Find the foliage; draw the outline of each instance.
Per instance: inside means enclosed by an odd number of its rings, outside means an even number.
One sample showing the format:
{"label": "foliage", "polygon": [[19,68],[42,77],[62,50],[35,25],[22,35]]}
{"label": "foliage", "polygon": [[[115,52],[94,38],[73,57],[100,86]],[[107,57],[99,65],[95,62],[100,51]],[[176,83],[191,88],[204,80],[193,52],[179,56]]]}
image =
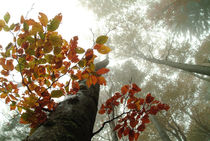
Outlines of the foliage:
{"label": "foliage", "polygon": [[171,1],[165,0],[161,0],[158,2],[154,2],[150,5],[151,9],[149,10],[148,11],[149,17],[151,17],[157,20],[161,20],[163,19],[167,26],[173,29],[174,27],[175,31],[175,32],[180,31],[185,33],[190,32],[191,34],[200,35],[204,32],[207,31],[209,32],[209,28],[210,24],[209,25],[210,18],[209,16],[210,12],[210,1],[208,0],[177,0]]}
{"label": "foliage", "polygon": [[120,103],[125,105],[128,111],[123,110],[123,113],[116,117],[119,117],[118,123],[114,129],[118,131],[118,137],[122,139],[122,136],[129,136],[129,141],[137,140],[140,133],[144,131],[146,127],[145,124],[150,122],[149,117],[150,113],[152,115],[156,115],[158,111],[164,110],[168,111],[169,107],[170,108],[167,104],[163,104],[159,101],[158,100],[154,100],[154,96],[153,98],[150,93],[148,94],[147,95],[145,99],[141,98],[138,98],[134,95],[141,91],[141,89],[134,83],[130,85],[124,85],[121,89],[121,93],[117,92],[103,104],[102,105],[99,111],[100,114],[103,114],[107,112],[109,114],[113,111],[113,107],[115,106],[119,106]]}
{"label": "foliage", "polygon": [[[75,94],[80,90],[79,83],[80,80],[86,80],[86,85],[89,87],[97,83],[101,85],[106,85],[106,80],[102,75],[110,71],[106,68],[102,68],[98,70],[95,69],[94,61],[97,56],[95,54],[95,50],[102,54],[108,54],[111,50],[109,47],[104,45],[107,41],[108,37],[104,35],[97,38],[93,47],[86,50],[78,46],[78,36],[73,37],[68,43],[57,31],[62,19],[61,13],[57,15],[49,21],[47,16],[43,13],[39,13],[38,22],[33,19],[25,19],[22,15],[19,23],[9,25],[10,14],[6,13],[3,20],[0,20],[0,28],[7,32],[11,32],[14,38],[12,42],[9,43],[5,50],[1,49],[1,53],[0,64],[2,68],[0,80],[0,97],[5,99],[5,103],[10,105],[10,110],[18,110],[21,115],[20,118],[20,123],[25,124],[29,124],[32,129],[31,133],[43,123],[46,121],[49,112],[53,112],[58,104],[54,100],[54,98],[58,98],[62,96]],[[121,98],[120,102],[126,101],[128,110],[130,109],[123,121],[124,125],[120,125],[119,137],[122,137],[122,128],[128,128],[129,136],[130,140],[137,139],[138,132],[136,133],[125,124],[127,120],[135,120],[129,123],[133,129],[138,124],[137,120],[142,116],[142,126],[149,121],[148,114],[155,114],[160,110],[168,110],[168,105],[162,104],[149,94],[147,96],[145,100],[137,98],[133,95],[141,90],[136,84],[128,85],[122,86],[121,93],[117,93],[105,105],[104,104],[99,112],[104,113],[111,104],[119,105],[118,99]],[[22,81],[23,89],[18,88],[16,83],[12,82],[9,78],[13,72],[15,73],[19,72]],[[139,127],[137,131],[143,131],[143,129]],[[138,113],[138,118],[133,115]],[[109,113],[113,111],[108,108]],[[127,92],[130,94],[126,96]]]}

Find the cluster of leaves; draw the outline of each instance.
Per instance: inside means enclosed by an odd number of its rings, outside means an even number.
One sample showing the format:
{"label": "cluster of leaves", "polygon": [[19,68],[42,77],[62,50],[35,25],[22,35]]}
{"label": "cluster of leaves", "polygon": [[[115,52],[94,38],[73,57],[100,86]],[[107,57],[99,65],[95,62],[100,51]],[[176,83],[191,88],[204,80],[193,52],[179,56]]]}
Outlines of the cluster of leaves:
{"label": "cluster of leaves", "polygon": [[120,138],[122,138],[122,136],[127,136],[129,137],[129,141],[137,140],[140,133],[144,131],[146,127],[145,124],[150,122],[149,117],[150,113],[152,115],[156,115],[158,111],[165,110],[169,110],[169,105],[165,104],[163,104],[159,101],[154,99],[154,98],[150,93],[148,94],[147,95],[145,99],[136,97],[135,94],[136,94],[142,90],[134,83],[130,85],[124,85],[121,89],[121,94],[120,92],[116,92],[113,97],[109,98],[101,107],[99,111],[100,114],[108,113],[109,114],[113,111],[115,106],[119,106],[121,104],[119,103],[124,104],[124,108],[123,113],[118,116],[114,119],[118,118],[118,123],[114,129],[115,130],[117,130],[118,136]]}
{"label": "cluster of leaves", "polygon": [[[109,37],[105,36],[100,36],[96,39],[96,43],[93,47],[86,50],[78,46],[78,36],[73,37],[68,43],[57,31],[62,19],[61,13],[57,15],[49,21],[47,16],[43,13],[39,13],[38,21],[31,19],[26,19],[22,16],[19,23],[9,25],[10,14],[6,12],[4,19],[0,20],[0,30],[12,33],[13,37],[14,37],[13,42],[9,43],[5,50],[1,47],[1,54],[0,63],[2,70],[1,69],[0,86],[0,97],[5,99],[5,103],[10,104],[10,109],[14,110],[18,109],[19,113],[21,114],[20,123],[25,124],[30,124],[31,128],[35,129],[47,119],[47,112],[54,111],[57,105],[53,98],[58,98],[64,95],[72,94],[76,94],[80,89],[78,81],[85,80],[88,87],[97,83],[101,85],[106,85],[105,78],[100,75],[107,73],[110,69],[103,68],[95,70],[94,60],[97,56],[93,53],[96,49],[99,53],[106,54],[110,52],[110,48],[104,45]],[[20,79],[22,79],[22,84],[25,89],[22,93],[14,82],[9,81],[9,76],[11,76],[11,72],[15,72],[20,74]],[[64,75],[68,79],[67,81],[60,80]]]}

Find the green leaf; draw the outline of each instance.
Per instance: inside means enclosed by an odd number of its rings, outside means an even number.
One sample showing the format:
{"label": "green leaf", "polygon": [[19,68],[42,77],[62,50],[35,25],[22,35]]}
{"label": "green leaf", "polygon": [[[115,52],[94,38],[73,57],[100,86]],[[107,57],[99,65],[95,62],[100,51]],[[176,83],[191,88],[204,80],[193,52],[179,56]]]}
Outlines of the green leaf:
{"label": "green leaf", "polygon": [[53,90],[51,93],[51,97],[54,98],[58,98],[62,96],[63,96],[63,92],[60,90]]}
{"label": "green leaf", "polygon": [[6,24],[3,29],[5,29],[3,30],[7,32],[11,30],[10,29]]}
{"label": "green leaf", "polygon": [[10,14],[8,12],[4,15],[4,19],[6,23],[8,23],[10,19]]}
{"label": "green leaf", "polygon": [[96,39],[96,43],[99,44],[105,44],[107,42],[108,38],[107,36],[103,35],[101,36],[100,36]]}
{"label": "green leaf", "polygon": [[54,47],[54,51],[53,49],[54,55],[58,55],[61,51],[61,47]]}
{"label": "green leaf", "polygon": [[77,47],[76,49],[76,53],[81,54],[85,52],[86,51],[82,48],[81,47]]}
{"label": "green leaf", "polygon": [[10,30],[13,30],[15,28],[15,24],[14,23],[10,25]]}
{"label": "green leaf", "polygon": [[29,29],[29,27],[27,23],[25,21],[23,24],[24,31],[28,31]]}
{"label": "green leaf", "polygon": [[50,24],[47,25],[47,30],[50,31],[54,31],[59,27],[60,23],[61,22],[57,19],[55,18],[50,21]]}
{"label": "green leaf", "polygon": [[83,68],[84,67],[85,67],[87,62],[86,59],[83,59],[78,62],[79,67]]}

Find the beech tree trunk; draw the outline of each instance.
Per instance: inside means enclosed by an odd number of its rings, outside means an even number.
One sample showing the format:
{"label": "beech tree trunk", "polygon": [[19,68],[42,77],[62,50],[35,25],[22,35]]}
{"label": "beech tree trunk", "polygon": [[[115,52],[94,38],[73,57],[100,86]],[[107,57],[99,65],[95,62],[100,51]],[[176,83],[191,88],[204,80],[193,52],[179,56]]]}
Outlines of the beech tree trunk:
{"label": "beech tree trunk", "polygon": [[150,118],[152,122],[157,130],[160,136],[162,141],[171,141],[164,128],[155,116],[151,115],[150,114]]}
{"label": "beech tree trunk", "polygon": [[98,100],[99,94],[99,86],[97,83],[94,87],[93,85],[89,88],[86,87],[85,81],[81,81],[80,84],[80,90],[77,94],[72,96],[59,104],[55,111],[50,114],[49,117],[46,122],[42,125],[30,136],[25,140],[28,141],[80,141],[90,141],[92,137],[93,128],[97,111]]}
{"label": "beech tree trunk", "polygon": [[140,55],[142,56],[138,56],[143,59],[154,63],[166,65],[171,67],[181,69],[188,72],[196,73],[204,75],[206,75],[210,76],[210,68],[209,66],[197,65],[187,64],[183,63],[179,63],[165,60],[161,60],[154,58],[149,58],[147,57],[142,54]]}

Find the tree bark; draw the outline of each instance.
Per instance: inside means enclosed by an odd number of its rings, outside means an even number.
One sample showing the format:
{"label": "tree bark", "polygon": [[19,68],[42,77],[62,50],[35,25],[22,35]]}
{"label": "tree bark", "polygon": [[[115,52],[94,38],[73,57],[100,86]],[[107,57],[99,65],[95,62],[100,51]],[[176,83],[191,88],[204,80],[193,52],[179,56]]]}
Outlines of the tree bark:
{"label": "tree bark", "polygon": [[47,141],[45,140],[52,141],[90,141],[92,137],[93,128],[97,111],[98,100],[99,94],[99,86],[97,83],[94,87],[93,85],[89,88],[85,85],[85,81],[81,81],[80,84],[80,90],[77,94],[72,96],[66,100],[60,103],[54,112],[49,115],[49,117],[46,122],[42,125],[29,137],[28,137],[27,141]]}
{"label": "tree bark", "polygon": [[209,66],[197,65],[187,64],[183,63],[179,63],[165,60],[161,60],[154,58],[149,58],[145,56],[142,53],[141,56],[138,56],[143,59],[154,63],[166,65],[171,67],[181,69],[188,72],[198,73],[199,74],[206,75],[210,76],[210,68]]}
{"label": "tree bark", "polygon": [[162,141],[171,141],[164,128],[155,116],[151,115],[150,114],[150,118],[152,122],[157,130],[160,136]]}

